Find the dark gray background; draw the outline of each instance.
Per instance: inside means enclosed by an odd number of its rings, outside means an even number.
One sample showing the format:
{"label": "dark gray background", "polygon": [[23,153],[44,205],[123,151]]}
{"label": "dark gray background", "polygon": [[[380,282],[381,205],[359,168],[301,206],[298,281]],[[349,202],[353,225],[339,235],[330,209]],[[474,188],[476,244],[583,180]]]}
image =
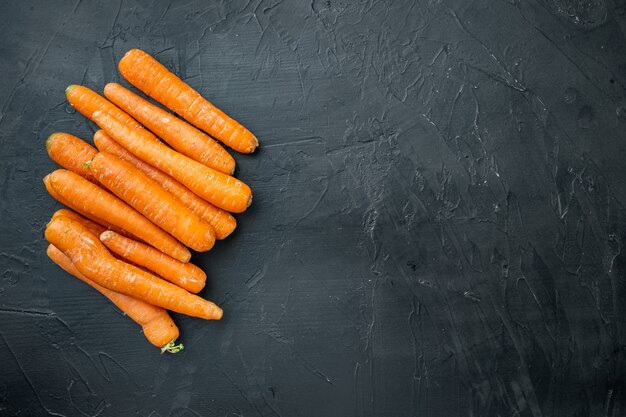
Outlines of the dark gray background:
{"label": "dark gray background", "polygon": [[[288,1],[223,1],[55,2],[2,1],[0,5],[0,415],[15,416],[618,416],[625,415],[625,300],[626,106],[626,9],[622,0]],[[65,131],[90,140],[95,127],[69,108],[64,99],[64,86],[78,82],[102,92],[105,82],[121,81],[115,64],[130,47],[144,48],[259,137],[262,146],[254,156],[237,155],[238,175],[254,189],[254,203],[231,238],[193,259],[208,272],[209,284],[203,295],[221,304],[226,312],[221,323],[176,316],[186,348],[179,355],[162,355],[144,340],[138,327],[88,287],[62,272],[47,259],[42,230],[58,204],[46,194],[41,178],[56,167],[46,156],[44,141],[53,131]]]}

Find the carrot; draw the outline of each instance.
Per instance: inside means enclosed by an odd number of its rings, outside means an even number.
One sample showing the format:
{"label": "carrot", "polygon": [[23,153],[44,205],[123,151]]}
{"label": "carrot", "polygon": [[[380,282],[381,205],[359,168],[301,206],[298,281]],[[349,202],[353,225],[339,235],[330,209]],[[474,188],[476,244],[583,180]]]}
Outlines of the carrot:
{"label": "carrot", "polygon": [[116,83],[108,83],[104,89],[104,96],[130,115],[179,152],[211,168],[229,175],[233,174],[235,167],[235,160],[223,147],[212,138],[196,128]]}
{"label": "carrot", "polygon": [[190,263],[183,263],[170,257],[151,247],[130,239],[124,237],[112,231],[105,231],[99,235],[100,239],[109,250],[127,260],[135,264],[143,267],[149,270],[184,289],[192,293],[197,293],[204,288],[206,280],[206,274],[198,267]]}
{"label": "carrot", "polygon": [[175,341],[179,335],[179,330],[167,312],[164,308],[157,307],[140,300],[108,289],[96,283],[83,275],[66,255],[53,245],[49,245],[47,249],[47,254],[49,258],[69,274],[88,284],[106,297],[123,312],[142,327],[145,336],[149,342],[158,347],[162,348],[162,352],[168,351],[172,353],[176,353],[183,349],[183,344],[175,345]]}
{"label": "carrot", "polygon": [[94,112],[99,110],[107,112],[121,122],[133,127],[138,127],[141,125],[131,117],[96,92],[86,87],[77,85],[69,85],[65,91],[67,100],[75,109],[86,117],[91,119]]}
{"label": "carrot", "polygon": [[60,202],[81,213],[88,213],[96,218],[100,218],[111,224],[128,231],[140,239],[173,257],[186,263],[190,258],[191,254],[185,247],[165,232],[118,198],[74,173],[60,169],[50,174],[43,180],[48,183],[53,192],[61,198]]}
{"label": "carrot", "polygon": [[131,296],[160,307],[184,314],[209,320],[222,318],[223,311],[213,303],[190,293],[183,289],[125,262],[115,259],[101,242],[83,226],[79,223],[59,215],[46,226],[45,236],[47,240],[68,256],[80,272],[88,278],[107,289]]}
{"label": "carrot", "polygon": [[154,223],[183,243],[196,251],[209,251],[215,243],[215,235],[211,226],[202,220],[178,199],[130,163],[112,154],[104,152],[96,154],[89,167],[99,182]]}
{"label": "carrot", "polygon": [[92,233],[98,236],[108,230],[101,225],[86,218],[70,210],[66,209],[59,209],[53,214],[52,219],[57,217],[62,216],[69,218],[80,223]]}
{"label": "carrot", "polygon": [[50,158],[63,167],[80,175],[88,180],[93,182],[93,175],[84,164],[92,159],[98,152],[95,148],[79,138],[66,133],[57,132],[50,135],[46,141],[46,148]]}
{"label": "carrot", "polygon": [[211,203],[225,210],[238,213],[244,211],[250,205],[252,197],[250,188],[241,181],[206,166],[173,150],[157,140],[155,136],[144,128],[134,128],[127,126],[105,112],[97,111],[93,115],[93,119],[106,133],[140,159],[167,173],[185,185],[195,193]]}
{"label": "carrot", "polygon": [[130,83],[146,94],[178,114],[194,125],[238,152],[247,153],[253,153],[258,145],[258,140],[252,133],[212,104],[146,52],[138,49],[130,49],[118,64],[119,71]]}
{"label": "carrot", "polygon": [[102,152],[108,152],[117,156],[131,163],[175,196],[193,212],[212,226],[215,232],[216,238],[220,240],[224,239],[233,232],[237,224],[235,218],[225,210],[218,208],[199,197],[183,185],[168,175],[139,159],[111,138],[102,130],[98,130],[94,135],[94,141],[98,149]]}

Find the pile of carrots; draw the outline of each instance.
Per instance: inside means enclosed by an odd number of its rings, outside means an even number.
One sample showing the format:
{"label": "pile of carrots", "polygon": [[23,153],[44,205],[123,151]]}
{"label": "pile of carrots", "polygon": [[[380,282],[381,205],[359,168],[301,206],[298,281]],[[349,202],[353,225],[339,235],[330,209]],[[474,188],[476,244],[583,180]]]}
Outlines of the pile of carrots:
{"label": "pile of carrots", "polygon": [[49,156],[63,168],[50,173],[43,180],[49,194],[70,209],[61,209],[54,213],[44,233],[49,243],[47,254],[53,261],[70,274],[90,285],[105,296],[141,327],[146,338],[163,351],[177,353],[183,344],[175,345],[180,332],[166,310],[210,320],[218,320],[224,315],[220,307],[196,295],[205,286],[206,274],[190,262],[191,254],[187,247],[202,252],[210,250],[216,241],[224,239],[236,229],[236,221],[232,214],[244,212],[252,201],[251,189],[234,176],[235,160],[216,140],[239,152],[252,154],[259,144],[255,136],[212,104],[146,52],[133,48],[120,60],[118,68],[123,77],[136,88],[182,117],[185,121],[118,84],[106,84],[103,96],[83,86],[71,85],[66,89],[67,100],[76,110],[100,127],[94,136],[95,147],[68,133],[54,133],[45,141]]}

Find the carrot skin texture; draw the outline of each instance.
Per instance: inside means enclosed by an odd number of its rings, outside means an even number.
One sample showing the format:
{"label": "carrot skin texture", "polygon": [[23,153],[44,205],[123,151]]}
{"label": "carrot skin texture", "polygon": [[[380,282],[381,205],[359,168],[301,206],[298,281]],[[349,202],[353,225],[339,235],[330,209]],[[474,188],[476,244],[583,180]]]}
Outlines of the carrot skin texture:
{"label": "carrot skin texture", "polygon": [[51,260],[68,273],[89,285],[106,297],[130,318],[142,327],[145,336],[150,343],[160,348],[164,347],[179,337],[179,330],[165,309],[157,307],[138,299],[119,293],[110,290],[96,283],[83,275],[66,255],[53,245],[48,245],[47,254]]}
{"label": "carrot skin texture", "polygon": [[252,194],[250,188],[243,182],[235,178],[214,170],[192,159],[173,150],[162,143],[150,132],[140,127],[134,129],[125,125],[106,113],[97,110],[93,115],[93,121],[118,143],[142,160],[170,175],[182,183],[195,193],[209,202],[227,211],[238,213],[245,211],[252,201]]}
{"label": "carrot skin texture", "polygon": [[103,233],[107,231],[107,228],[76,213],[70,210],[66,209],[59,209],[52,215],[52,219],[57,217],[62,216],[69,218],[80,223],[92,233],[97,236],[99,236]]}
{"label": "carrot skin texture", "polygon": [[101,241],[110,251],[135,264],[141,266],[174,284],[192,293],[197,293],[204,288],[206,281],[206,274],[198,267],[190,263],[183,263],[170,257],[151,247],[133,240],[124,237],[112,231],[106,231],[99,235]]}
{"label": "carrot skin texture", "polygon": [[47,176],[44,182],[48,181],[53,192],[60,197],[62,203],[82,214],[86,213],[127,231],[140,239],[173,257],[183,262],[187,262],[191,256],[190,252],[181,244],[164,231],[155,225],[134,209],[113,195],[76,174],[65,170],[57,170]]}
{"label": "carrot skin texture", "polygon": [[133,127],[139,127],[140,125],[137,121],[100,95],[94,91],[86,87],[78,85],[69,85],[65,91],[67,100],[77,111],[89,119],[91,119],[95,111],[102,111],[106,112],[121,122]]}
{"label": "carrot skin texture", "polygon": [[108,83],[104,89],[104,96],[143,125],[179,152],[211,168],[229,175],[233,174],[235,167],[235,160],[223,147],[212,138],[196,128],[116,83]]}
{"label": "carrot skin texture", "polygon": [[150,55],[140,49],[130,49],[120,61],[118,65],[119,70],[126,80],[143,92],[181,116],[189,122],[238,152],[247,153],[253,153],[258,145],[258,140],[251,132],[216,107]]}
{"label": "carrot skin texture", "polygon": [[84,164],[90,161],[96,155],[98,151],[92,146],[78,137],[62,132],[57,132],[50,135],[46,141],[46,149],[51,159],[64,168],[74,172],[90,181],[94,182],[93,174],[89,170]]}
{"label": "carrot skin texture", "polygon": [[88,278],[107,289],[131,296],[157,306],[184,314],[209,320],[219,320],[223,314],[222,310],[215,304],[190,293],[183,289],[136,267],[114,258],[98,238],[92,234],[81,224],[70,219],[59,216],[47,225],[45,233],[46,239],[68,256],[79,271]]}
{"label": "carrot skin texture", "polygon": [[211,226],[202,220],[178,199],[130,163],[112,154],[102,152],[95,156],[90,165],[90,169],[100,183],[151,221],[184,244],[197,251],[201,252],[210,250],[215,242],[215,235]]}
{"label": "carrot skin texture", "polygon": [[98,149],[102,152],[108,152],[117,156],[131,163],[175,196],[193,212],[212,226],[218,240],[223,240],[233,232],[237,225],[236,219],[228,212],[213,205],[198,196],[178,181],[149,164],[141,160],[127,150],[116,142],[102,130],[98,130],[94,135],[94,141]]}

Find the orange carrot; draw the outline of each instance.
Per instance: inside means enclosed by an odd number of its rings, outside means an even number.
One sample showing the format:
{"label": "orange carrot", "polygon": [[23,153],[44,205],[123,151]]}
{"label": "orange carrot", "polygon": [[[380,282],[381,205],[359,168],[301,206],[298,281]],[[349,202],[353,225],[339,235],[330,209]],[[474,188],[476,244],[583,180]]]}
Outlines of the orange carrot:
{"label": "orange carrot", "polygon": [[229,175],[233,174],[235,167],[235,160],[225,149],[212,138],[196,128],[116,83],[108,83],[104,89],[104,94],[109,100],[126,112],[179,152],[211,168]]}
{"label": "orange carrot", "polygon": [[59,209],[53,214],[52,219],[57,217],[62,216],[69,218],[80,223],[92,233],[98,236],[108,230],[101,225],[86,218],[70,210],[66,209]]}
{"label": "orange carrot", "polygon": [[191,254],[185,247],[165,232],[118,198],[76,174],[65,170],[57,170],[47,176],[44,180],[54,192],[53,198],[58,195],[64,204],[80,213],[86,213],[128,231],[140,239],[173,257],[186,263],[190,258]]}
{"label": "orange carrot", "polygon": [[89,167],[99,182],[154,223],[186,245],[197,251],[209,251],[215,243],[215,235],[211,226],[202,220],[178,199],[130,163],[112,154],[104,152],[96,154]]}
{"label": "orange carrot", "polygon": [[45,236],[48,242],[54,245],[70,258],[72,262],[83,275],[105,288],[140,299],[154,305],[184,314],[209,320],[222,318],[223,311],[213,303],[196,296],[177,286],[159,278],[134,266],[114,258],[102,243],[81,224],[59,215],[46,226]]}
{"label": "orange carrot", "polygon": [[235,178],[214,170],[175,151],[157,140],[155,136],[144,128],[134,128],[127,126],[105,112],[97,111],[93,115],[93,119],[106,133],[136,156],[144,161],[165,172],[181,182],[198,195],[213,204],[225,210],[238,213],[244,211],[250,205],[252,197],[250,187]]}
{"label": "orange carrot", "polygon": [[120,61],[118,67],[121,74],[133,85],[146,94],[178,114],[194,125],[238,152],[247,153],[252,153],[258,145],[258,140],[252,133],[212,104],[146,52],[138,49],[130,49]]}
{"label": "orange carrot", "polygon": [[176,353],[183,349],[183,344],[175,345],[175,341],[179,335],[179,330],[167,312],[164,308],[157,307],[138,299],[108,289],[96,283],[85,276],[80,272],[66,255],[53,245],[49,245],[47,251],[49,258],[68,273],[89,285],[105,296],[116,306],[138,324],[142,327],[145,336],[149,342],[165,351]]}
{"label": "orange carrot", "polygon": [[75,109],[86,117],[91,119],[94,112],[99,110],[107,112],[121,122],[133,127],[138,127],[141,125],[127,114],[100,95],[87,87],[76,85],[69,85],[65,91],[67,100]]}
{"label": "orange carrot", "polygon": [[97,150],[86,142],[81,139],[66,133],[57,132],[50,135],[46,141],[46,147],[50,158],[63,167],[80,175],[88,180],[93,182],[93,175],[84,164],[89,161],[97,154]]}
{"label": "orange carrot", "polygon": [[135,264],[143,267],[149,270],[184,289],[192,293],[197,293],[204,288],[206,280],[206,274],[198,267],[190,263],[183,263],[170,257],[151,247],[130,239],[124,237],[112,231],[106,231],[100,234],[100,239],[109,250],[127,260]]}
{"label": "orange carrot", "polygon": [[199,197],[183,185],[168,175],[139,159],[111,138],[102,130],[98,130],[94,135],[94,141],[98,149],[102,152],[109,152],[131,163],[175,196],[193,212],[212,226],[215,232],[216,237],[219,241],[225,238],[233,232],[237,224],[235,218],[225,210],[218,208]]}

